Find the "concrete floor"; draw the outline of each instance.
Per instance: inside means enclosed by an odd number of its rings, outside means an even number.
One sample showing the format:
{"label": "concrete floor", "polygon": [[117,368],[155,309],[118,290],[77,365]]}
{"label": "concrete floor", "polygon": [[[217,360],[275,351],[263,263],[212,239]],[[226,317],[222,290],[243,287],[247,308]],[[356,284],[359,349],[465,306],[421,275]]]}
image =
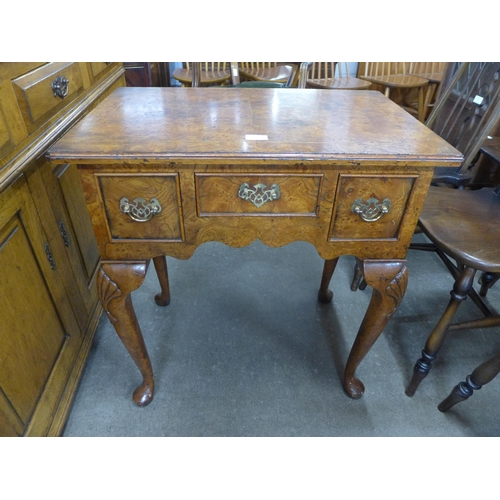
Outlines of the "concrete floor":
{"label": "concrete floor", "polygon": [[[335,295],[332,304],[321,304],[316,300],[323,262],[312,245],[297,242],[277,250],[256,242],[244,249],[233,249],[218,243],[205,244],[187,261],[168,260],[172,301],[168,307],[157,307],[152,298],[159,288],[152,264],[142,287],[133,293],[133,300],[155,373],[155,397],[151,404],[143,409],[134,405],[130,396],[142,378],[105,316],[102,317],[63,436],[430,436],[499,436],[500,377],[445,414],[437,410],[438,403],[483,360],[500,350],[500,337],[496,328],[457,332],[448,338],[431,372],[412,399],[403,393],[426,338],[445,307],[454,281],[436,254],[411,250],[408,256],[409,286],[400,308],[356,372],[367,387],[360,401],[347,398],[340,383],[347,356],[370,298],[371,290],[349,291],[354,257],[341,257],[331,285]],[[463,302],[457,320],[481,316],[471,300]],[[500,285],[489,291],[488,304],[498,305]]]}

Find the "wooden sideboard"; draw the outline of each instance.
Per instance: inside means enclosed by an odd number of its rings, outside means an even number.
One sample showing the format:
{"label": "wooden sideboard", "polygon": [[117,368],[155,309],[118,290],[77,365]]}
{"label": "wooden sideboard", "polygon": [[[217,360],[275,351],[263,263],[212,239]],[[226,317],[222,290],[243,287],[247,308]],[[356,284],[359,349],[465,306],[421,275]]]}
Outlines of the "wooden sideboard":
{"label": "wooden sideboard", "polygon": [[47,62],[43,63],[0,63],[0,268],[0,301],[2,305],[0,324],[0,436],[35,436],[60,435],[101,313],[95,284],[99,255],[76,167],[64,164],[54,167],[45,158],[47,149],[108,94],[114,89],[126,85],[122,63]]}

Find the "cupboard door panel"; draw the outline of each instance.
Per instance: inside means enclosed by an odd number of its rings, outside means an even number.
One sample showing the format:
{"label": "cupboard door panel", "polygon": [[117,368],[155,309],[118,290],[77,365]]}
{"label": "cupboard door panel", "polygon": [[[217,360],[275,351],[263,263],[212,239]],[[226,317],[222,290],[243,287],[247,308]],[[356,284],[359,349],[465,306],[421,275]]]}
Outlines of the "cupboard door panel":
{"label": "cupboard door panel", "polygon": [[[0,287],[0,304],[12,313],[4,316],[0,325],[0,364],[2,368],[0,375],[0,386],[22,423],[26,425],[42,392],[66,338],[65,332],[46,282],[37,261],[25,229],[19,217],[14,217],[0,229],[0,268],[6,271],[2,273],[2,287]],[[25,306],[31,300],[30,308]]]}
{"label": "cupboard door panel", "polygon": [[[45,435],[55,412],[65,385],[66,378],[81,341],[81,335],[65,291],[57,259],[54,255],[32,199],[25,178],[21,177],[3,193],[0,199],[0,299],[3,312],[0,323],[0,435],[24,434]],[[44,418],[36,417],[44,414]]]}

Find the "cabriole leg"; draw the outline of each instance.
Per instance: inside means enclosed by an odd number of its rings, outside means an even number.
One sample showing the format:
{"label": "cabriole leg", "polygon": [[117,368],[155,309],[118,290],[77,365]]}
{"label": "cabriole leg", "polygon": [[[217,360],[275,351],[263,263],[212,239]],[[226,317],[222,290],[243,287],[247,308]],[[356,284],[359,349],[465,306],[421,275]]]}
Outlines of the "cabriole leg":
{"label": "cabriole leg", "polygon": [[154,381],[151,363],[135,313],[130,293],[140,287],[145,277],[149,261],[117,262],[103,261],[98,274],[97,283],[99,296],[102,306],[120,338],[139,370],[143,378],[143,382],[136,388],[133,394],[133,401],[140,406],[145,406],[150,403],[153,398],[154,388]]}
{"label": "cabriole leg", "polygon": [[366,312],[349,356],[346,366],[343,386],[345,391],[350,397],[357,399],[361,397],[364,391],[364,385],[355,375],[355,371],[372,346],[378,338],[386,325],[397,309],[405,293],[407,287],[408,273],[405,260],[395,261],[372,261],[368,260],[362,262],[363,273],[366,283],[373,288],[370,304]]}

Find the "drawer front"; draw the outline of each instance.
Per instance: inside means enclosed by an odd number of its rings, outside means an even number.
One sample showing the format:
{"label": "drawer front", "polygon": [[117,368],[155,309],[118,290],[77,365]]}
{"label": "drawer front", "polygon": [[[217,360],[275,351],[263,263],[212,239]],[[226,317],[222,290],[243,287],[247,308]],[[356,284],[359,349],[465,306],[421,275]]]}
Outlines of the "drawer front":
{"label": "drawer front", "polygon": [[198,216],[317,216],[320,190],[323,176],[319,174],[313,175],[294,175],[268,174],[261,175],[243,174],[239,175],[215,174],[196,174],[197,204]]}
{"label": "drawer front", "polygon": [[373,176],[340,175],[337,190],[330,233],[330,240],[351,239],[374,240],[397,239],[402,220],[406,210],[411,192],[417,176],[393,176],[377,177]]}
{"label": "drawer front", "polygon": [[49,63],[12,81],[14,89],[23,118],[29,133],[33,131],[45,121],[64,107],[84,91],[83,80],[79,63]]}
{"label": "drawer front", "polygon": [[111,241],[130,239],[174,241],[182,241],[183,237],[180,198],[179,179],[177,174],[151,175],[144,176],[123,174],[125,175],[98,175],[98,182],[102,201],[104,205],[108,228]]}

